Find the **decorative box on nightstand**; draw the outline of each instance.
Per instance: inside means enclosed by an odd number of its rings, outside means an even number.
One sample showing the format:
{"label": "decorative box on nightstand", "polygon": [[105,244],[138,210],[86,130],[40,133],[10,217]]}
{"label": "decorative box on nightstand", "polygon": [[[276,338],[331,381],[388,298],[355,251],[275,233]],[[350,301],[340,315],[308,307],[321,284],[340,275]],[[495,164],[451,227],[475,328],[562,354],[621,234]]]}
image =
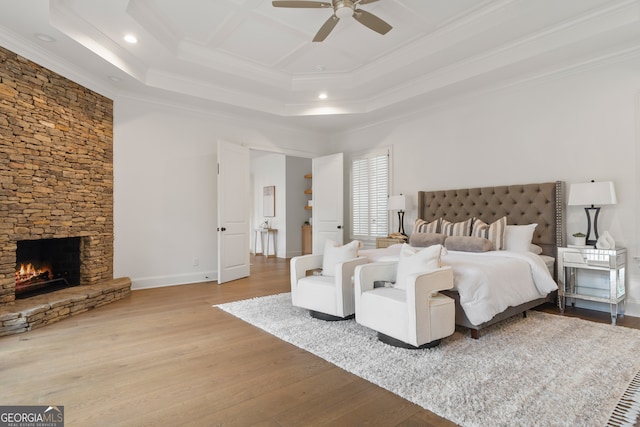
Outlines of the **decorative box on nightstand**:
{"label": "decorative box on nightstand", "polygon": [[382,238],[376,238],[376,248],[385,248],[392,245],[407,242],[407,238],[405,238],[380,237]]}
{"label": "decorative box on nightstand", "polygon": [[[574,305],[576,299],[606,303],[610,304],[612,323],[615,326],[617,315],[624,315],[624,301],[626,296],[625,283],[626,249],[622,248],[610,249],[597,249],[589,247],[559,247],[558,252],[558,304],[562,313],[569,298]],[[622,305],[620,311],[618,305]]]}

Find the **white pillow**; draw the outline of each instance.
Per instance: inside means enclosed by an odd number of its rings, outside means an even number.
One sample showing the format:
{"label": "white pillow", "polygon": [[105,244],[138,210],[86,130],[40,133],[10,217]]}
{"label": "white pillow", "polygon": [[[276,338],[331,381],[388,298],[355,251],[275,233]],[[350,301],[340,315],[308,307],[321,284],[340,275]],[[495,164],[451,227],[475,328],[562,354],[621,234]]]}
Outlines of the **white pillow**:
{"label": "white pillow", "polygon": [[402,244],[397,270],[396,281],[394,287],[400,289],[406,289],[407,279],[409,275],[432,271],[441,267],[441,257],[444,252],[446,255],[446,249],[441,245],[435,245],[422,249],[416,249],[407,244]]}
{"label": "white pillow", "polygon": [[517,252],[529,252],[531,248],[530,247],[532,240],[533,234],[537,225],[535,222],[534,224],[524,225],[507,225],[505,232],[505,250]]}
{"label": "white pillow", "polygon": [[326,240],[323,258],[322,276],[335,277],[336,265],[352,259],[357,258],[357,251],[361,244],[361,241],[355,240],[347,244],[341,246],[337,242],[330,240]]}

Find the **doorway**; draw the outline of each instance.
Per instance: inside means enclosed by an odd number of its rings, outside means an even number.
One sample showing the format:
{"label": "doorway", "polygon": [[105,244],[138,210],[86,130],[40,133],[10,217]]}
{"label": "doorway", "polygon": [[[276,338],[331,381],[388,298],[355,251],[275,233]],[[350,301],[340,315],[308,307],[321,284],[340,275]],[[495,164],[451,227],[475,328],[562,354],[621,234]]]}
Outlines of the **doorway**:
{"label": "doorway", "polygon": [[[306,208],[308,197],[305,192],[309,183],[304,177],[312,171],[312,159],[304,158],[266,151],[250,149],[250,176],[251,206],[250,225],[251,235],[250,248],[252,254],[259,253],[273,255],[278,258],[289,258],[302,254],[302,225],[310,219],[311,212]],[[275,191],[273,216],[265,216],[265,201],[264,196],[265,188],[272,187]],[[259,228],[266,221],[271,229],[276,230],[270,241],[264,238],[264,247],[255,230]]]}

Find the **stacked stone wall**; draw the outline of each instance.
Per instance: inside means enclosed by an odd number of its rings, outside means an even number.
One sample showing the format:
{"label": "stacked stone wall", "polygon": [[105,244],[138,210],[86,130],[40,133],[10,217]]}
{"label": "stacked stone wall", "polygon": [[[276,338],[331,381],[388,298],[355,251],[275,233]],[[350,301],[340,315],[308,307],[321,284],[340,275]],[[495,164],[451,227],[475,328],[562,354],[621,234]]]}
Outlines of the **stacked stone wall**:
{"label": "stacked stone wall", "polygon": [[92,285],[104,280],[113,279],[113,101],[73,82],[12,52],[0,47],[0,306],[13,303],[15,298],[16,247],[19,240],[47,238],[81,237],[82,262],[81,273],[81,285]]}

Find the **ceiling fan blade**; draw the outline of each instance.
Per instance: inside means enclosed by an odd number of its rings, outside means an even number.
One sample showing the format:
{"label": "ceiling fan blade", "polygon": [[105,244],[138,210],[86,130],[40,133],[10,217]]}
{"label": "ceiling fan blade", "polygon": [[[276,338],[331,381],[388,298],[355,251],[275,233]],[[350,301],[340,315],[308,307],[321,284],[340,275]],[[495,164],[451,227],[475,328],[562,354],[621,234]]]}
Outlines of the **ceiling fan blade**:
{"label": "ceiling fan blade", "polygon": [[363,5],[373,3],[378,1],[380,0],[359,0],[361,1],[357,1],[356,4],[361,5]]}
{"label": "ceiling fan blade", "polygon": [[320,42],[324,41],[337,24],[339,22],[340,18],[333,14],[322,26],[314,37],[313,42]]}
{"label": "ceiling fan blade", "polygon": [[364,10],[358,9],[353,12],[353,18],[365,26],[381,34],[385,34],[392,29],[392,26],[383,20],[372,14]]}
{"label": "ceiling fan blade", "polygon": [[333,7],[331,3],[314,1],[298,1],[292,0],[286,1],[272,1],[272,6],[276,7],[297,8],[331,8]]}

